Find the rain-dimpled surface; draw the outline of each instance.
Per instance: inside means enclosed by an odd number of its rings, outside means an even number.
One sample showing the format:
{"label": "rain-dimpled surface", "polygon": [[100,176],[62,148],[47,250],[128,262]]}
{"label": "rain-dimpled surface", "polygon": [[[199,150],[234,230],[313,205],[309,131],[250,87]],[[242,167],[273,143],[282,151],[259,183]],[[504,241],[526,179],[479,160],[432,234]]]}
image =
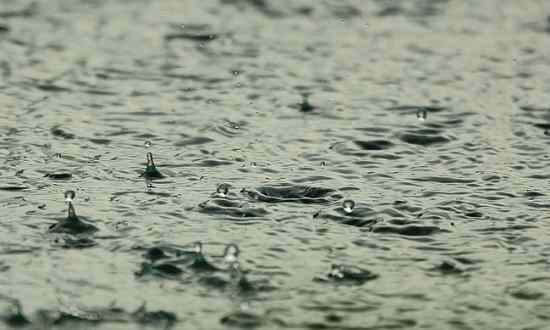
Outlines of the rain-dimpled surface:
{"label": "rain-dimpled surface", "polygon": [[[220,329],[235,328],[282,329],[548,329],[550,304],[549,175],[550,113],[550,2],[543,0],[294,1],[288,0],[30,1],[0,1],[0,267],[0,326],[59,329]],[[77,216],[94,231],[48,231],[67,216],[66,189],[77,192],[73,203]],[[143,179],[147,152],[152,152],[160,177]],[[238,258],[223,258],[225,247],[232,243],[239,245]],[[341,204],[349,198],[356,203],[351,211]]]}

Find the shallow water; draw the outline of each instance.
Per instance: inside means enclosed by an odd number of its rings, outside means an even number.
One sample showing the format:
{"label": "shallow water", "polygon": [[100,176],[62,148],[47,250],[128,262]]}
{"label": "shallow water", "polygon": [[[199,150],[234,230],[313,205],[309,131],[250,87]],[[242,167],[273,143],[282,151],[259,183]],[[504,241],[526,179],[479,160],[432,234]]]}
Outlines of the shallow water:
{"label": "shallow water", "polygon": [[[211,329],[242,328],[277,329],[546,329],[550,304],[548,199],[550,126],[550,4],[546,1],[487,0],[347,1],[234,0],[172,1],[26,1],[5,0],[0,3],[0,133],[2,141],[0,175],[0,316],[6,327],[40,329],[132,329],[136,328]],[[79,217],[99,229],[95,232],[53,232],[47,228],[65,219],[68,210],[62,194],[75,189],[74,206]],[[227,268],[221,255],[230,242],[239,245],[239,269]],[[163,178],[147,183],[141,178],[150,151]],[[196,241],[202,242],[207,266],[190,263]],[[341,206],[345,198],[356,201],[351,213]],[[226,195],[215,192],[222,182],[230,186]]]}

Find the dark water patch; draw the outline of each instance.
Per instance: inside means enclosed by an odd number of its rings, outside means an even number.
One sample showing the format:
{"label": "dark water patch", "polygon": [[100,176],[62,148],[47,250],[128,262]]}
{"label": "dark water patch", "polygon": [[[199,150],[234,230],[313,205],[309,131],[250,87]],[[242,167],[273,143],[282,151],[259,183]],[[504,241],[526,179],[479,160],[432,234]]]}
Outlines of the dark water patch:
{"label": "dark water patch", "polygon": [[10,28],[7,24],[4,24],[0,23],[0,34],[4,33],[8,33],[11,29]]}
{"label": "dark water patch", "polygon": [[67,132],[59,127],[60,126],[56,126],[52,128],[51,129],[50,131],[52,135],[66,139],[74,139],[75,137],[76,136],[72,133]]}
{"label": "dark water patch", "polygon": [[231,200],[220,198],[213,198],[215,199],[210,199],[198,205],[198,211],[205,214],[216,216],[223,215],[231,217],[232,219],[253,218],[262,218],[268,215],[268,211],[262,208],[253,208],[248,206],[246,202],[237,200]]}
{"label": "dark water patch", "polygon": [[373,233],[386,234],[396,234],[406,236],[428,236],[440,233],[450,232],[449,231],[436,226],[409,225],[403,226],[395,226],[379,225],[375,225],[372,229]]}
{"label": "dark water patch", "polygon": [[510,225],[512,226],[501,227],[503,226],[497,227],[490,227],[478,229],[472,229],[475,231],[486,233],[500,232],[507,231],[523,231],[529,229],[533,229],[538,228],[537,226],[529,225]]}
{"label": "dark water patch", "polygon": [[452,262],[448,261],[443,261],[442,263],[432,268],[431,271],[439,273],[443,275],[462,275],[465,271],[462,269],[456,264]]}
{"label": "dark water patch", "polygon": [[185,140],[179,141],[174,143],[174,146],[179,147],[194,145],[200,145],[210,143],[216,141],[212,139],[207,137],[194,137]]}
{"label": "dark water patch", "polygon": [[188,40],[196,42],[204,43],[212,41],[218,38],[220,35],[213,33],[183,32],[178,32],[176,33],[171,33],[164,35],[164,41],[170,42],[176,40]]}
{"label": "dark water patch", "polygon": [[43,176],[53,180],[67,180],[72,178],[72,174],[68,172],[54,172],[50,173],[47,173]]}
{"label": "dark water patch", "polygon": [[472,212],[468,212],[464,214],[466,217],[475,218],[481,218],[483,217],[483,213],[482,213],[478,211],[470,211]]}
{"label": "dark water patch", "polygon": [[362,13],[361,9],[357,7],[350,4],[340,3],[329,3],[331,4],[327,4],[330,12],[331,12],[334,17],[341,19],[351,19],[359,17],[363,14]]}
{"label": "dark water patch", "polygon": [[34,2],[30,2],[26,7],[19,9],[14,9],[10,10],[0,11],[0,18],[8,19],[11,18],[29,18],[33,16],[37,13],[38,5]]}
{"label": "dark water patch", "polygon": [[0,315],[0,319],[8,326],[14,328],[20,328],[29,326],[31,323],[27,316],[24,315],[20,302],[18,300],[9,298],[3,298],[3,300],[8,300],[9,304],[8,309],[1,314]]}
{"label": "dark water patch", "polygon": [[520,106],[519,108],[524,111],[529,112],[549,112],[550,114],[550,107],[528,106],[530,105],[526,106]]}
{"label": "dark water patch", "polygon": [[87,237],[75,237],[68,235],[54,239],[54,245],[57,246],[68,249],[81,249],[93,247],[97,245],[97,243],[94,239]]}
{"label": "dark water patch", "polygon": [[476,180],[468,179],[457,178],[447,177],[438,177],[430,176],[428,177],[410,178],[410,180],[423,182],[444,183],[450,183],[463,184],[472,183],[476,182]]}
{"label": "dark water patch", "polygon": [[253,9],[266,16],[272,18],[278,18],[284,16],[284,13],[280,10],[273,7],[273,3],[268,0],[220,0],[222,5],[233,5],[240,9],[244,9],[248,7]]}
{"label": "dark water patch", "polygon": [[161,310],[155,311],[147,311],[145,304],[133,312],[128,312],[121,308],[115,306],[86,310],[79,309],[74,307],[69,310],[65,309],[59,310],[38,310],[31,324],[37,328],[44,329],[56,328],[61,327],[69,329],[87,329],[91,327],[96,327],[104,323],[115,325],[116,324],[133,324],[144,326],[153,326],[157,329],[169,330],[177,323],[177,317],[174,313]]}
{"label": "dark water patch", "polygon": [[110,139],[96,138],[93,138],[89,139],[89,141],[95,144],[103,145],[107,145],[111,143],[112,141]]}
{"label": "dark water patch", "polygon": [[327,188],[286,184],[279,184],[281,185],[259,187],[253,190],[242,189],[242,192],[254,201],[273,203],[289,202],[309,204],[323,204],[336,201],[342,198],[335,190]]}
{"label": "dark water patch", "polygon": [[383,150],[388,149],[394,146],[395,145],[391,142],[386,140],[373,140],[369,141],[354,141],[354,143],[364,150]]}
{"label": "dark water patch", "polygon": [[[366,206],[362,205],[356,206],[353,202],[353,206],[349,207],[345,205],[336,208],[329,211],[320,211],[314,214],[312,218],[319,219],[327,219],[333,221],[337,223],[359,227],[372,226],[378,222],[377,213],[372,209]],[[346,204],[346,201],[343,202]]]}
{"label": "dark water patch", "polygon": [[53,233],[79,234],[92,233],[98,231],[97,227],[85,220],[85,218],[77,217],[68,217],[58,221],[58,222],[54,224],[49,227],[48,232]]}
{"label": "dark water patch", "polygon": [[226,326],[244,329],[255,328],[262,326],[266,321],[264,318],[258,315],[247,312],[239,311],[240,312],[235,312],[224,316],[220,319],[220,323]]}
{"label": "dark water patch", "polygon": [[208,159],[204,160],[195,160],[190,164],[186,166],[201,167],[212,167],[225,166],[234,164],[234,162],[228,160],[214,159]]}
{"label": "dark water patch", "polygon": [[80,91],[80,92],[91,95],[100,96],[108,96],[119,95],[117,94],[119,93],[108,90],[96,89],[84,89]]}
{"label": "dark water patch", "polygon": [[444,136],[439,133],[439,131],[431,130],[433,131],[421,130],[414,131],[410,131],[403,133],[399,135],[400,140],[406,143],[424,146],[429,146],[431,145],[447,143],[451,141],[451,139]]}
{"label": "dark water patch", "polygon": [[344,284],[361,285],[369,281],[377,279],[380,276],[368,270],[355,266],[343,265],[337,264],[333,264],[329,273],[324,277],[319,277],[314,279],[314,281],[319,282],[332,282]]}
{"label": "dark water patch", "polygon": [[0,190],[3,191],[19,191],[28,189],[30,187],[24,186],[15,185],[11,185],[9,186],[0,186]]}
{"label": "dark water patch", "polygon": [[142,263],[140,269],[134,273],[136,277],[140,278],[153,277],[169,278],[171,279],[176,278],[184,272],[181,268],[171,263],[167,262],[165,263]]}
{"label": "dark water patch", "polygon": [[40,83],[36,82],[38,83],[32,83],[31,85],[40,90],[46,92],[55,93],[70,92],[73,90],[69,88],[61,86],[51,83],[45,83],[47,82]]}
{"label": "dark water patch", "polygon": [[540,291],[533,288],[523,287],[519,287],[521,288],[516,288],[507,290],[510,295],[515,298],[521,300],[533,301],[542,299],[545,295],[544,293]]}
{"label": "dark water patch", "polygon": [[533,123],[532,125],[538,128],[545,130],[549,130],[550,128],[550,123]]}
{"label": "dark water patch", "polygon": [[386,110],[398,112],[408,113],[413,114],[418,113],[418,111],[425,111],[427,112],[429,117],[429,113],[438,113],[449,109],[445,107],[433,106],[423,106],[407,105],[403,105],[401,106],[397,106],[387,107]]}
{"label": "dark water patch", "polygon": [[315,182],[322,181],[326,181],[331,180],[331,178],[326,176],[308,176],[310,177],[306,177],[297,179],[290,180],[294,183],[298,183],[296,184]]}
{"label": "dark water patch", "polygon": [[137,310],[132,314],[132,317],[136,323],[143,325],[148,325],[156,327],[158,329],[169,329],[173,327],[178,320],[176,314],[174,313],[161,310],[155,311],[147,311],[145,304]]}

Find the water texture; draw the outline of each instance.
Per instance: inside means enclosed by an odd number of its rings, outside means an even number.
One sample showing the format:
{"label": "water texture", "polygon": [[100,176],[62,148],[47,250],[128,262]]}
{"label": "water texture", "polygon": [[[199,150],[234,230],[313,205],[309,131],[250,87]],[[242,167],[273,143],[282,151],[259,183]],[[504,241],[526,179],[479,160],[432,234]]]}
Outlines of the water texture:
{"label": "water texture", "polygon": [[2,1],[0,10],[0,328],[33,329],[421,329],[548,329],[550,301],[549,181],[550,109],[550,2],[542,0],[418,0],[414,1],[366,0],[160,0]]}

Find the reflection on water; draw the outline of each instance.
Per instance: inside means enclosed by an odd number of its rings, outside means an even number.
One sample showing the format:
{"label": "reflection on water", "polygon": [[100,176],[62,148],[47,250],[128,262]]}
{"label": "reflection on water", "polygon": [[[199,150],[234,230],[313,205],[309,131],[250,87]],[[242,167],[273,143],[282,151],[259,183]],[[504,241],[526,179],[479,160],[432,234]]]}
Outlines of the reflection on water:
{"label": "reflection on water", "polygon": [[9,328],[49,329],[224,328],[297,329],[544,329],[547,325],[548,288],[548,184],[550,109],[548,40],[550,8],[546,2],[424,0],[412,1],[366,0],[324,1],[289,0],[127,1],[9,1],[0,2],[0,137],[2,143],[0,173],[0,323]]}

